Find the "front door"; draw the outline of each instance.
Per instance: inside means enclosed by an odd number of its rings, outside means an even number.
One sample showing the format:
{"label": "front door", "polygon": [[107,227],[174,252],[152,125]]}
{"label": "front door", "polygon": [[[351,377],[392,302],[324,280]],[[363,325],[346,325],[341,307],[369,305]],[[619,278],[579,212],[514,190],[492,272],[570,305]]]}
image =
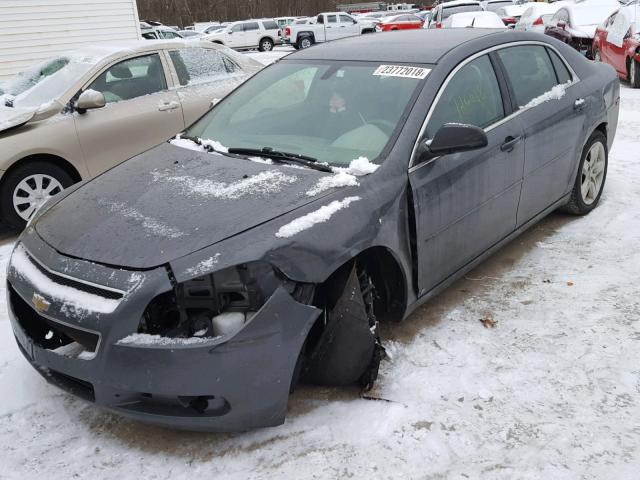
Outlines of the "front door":
{"label": "front door", "polygon": [[520,194],[524,161],[524,150],[521,127],[512,120],[500,123],[508,113],[490,56],[484,55],[466,64],[454,74],[431,113],[426,128],[426,138],[432,138],[440,127],[447,123],[469,124],[485,128],[489,146],[478,150],[442,156],[411,168],[409,176],[415,212],[419,291],[423,295],[515,230],[518,201]]}
{"label": "front door", "polygon": [[75,125],[89,171],[92,175],[96,175],[174,136],[185,127],[180,102],[177,92],[168,90],[166,71],[162,60],[158,52],[121,61],[107,68],[85,88],[102,92],[107,102],[105,107],[74,115]]}
{"label": "front door", "polygon": [[358,35],[360,32],[360,26],[356,23],[354,21],[350,16],[343,14],[339,15],[339,26],[340,36],[343,37]]}
{"label": "front door", "polygon": [[243,48],[246,44],[244,28],[244,24],[240,23],[232,26],[229,32],[226,36],[225,42],[228,47],[235,48]]}
{"label": "front door", "polygon": [[581,153],[585,131],[586,113],[589,107],[587,99],[578,97],[572,74],[556,51],[540,45],[523,45],[504,48],[496,52],[504,67],[505,75],[510,81],[514,102],[514,110],[521,110],[517,118],[523,127],[525,138],[525,163],[523,188],[518,215],[518,226],[522,225],[543,211],[570,191],[574,180],[576,163]]}

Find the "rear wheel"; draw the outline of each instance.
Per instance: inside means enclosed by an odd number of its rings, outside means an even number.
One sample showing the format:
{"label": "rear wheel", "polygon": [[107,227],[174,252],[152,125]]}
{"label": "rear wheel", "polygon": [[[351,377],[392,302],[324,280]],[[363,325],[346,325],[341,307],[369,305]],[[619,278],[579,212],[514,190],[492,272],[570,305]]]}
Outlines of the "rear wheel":
{"label": "rear wheel", "polygon": [[634,60],[635,59],[630,59],[628,70],[629,70],[628,78],[632,88],[640,88],[640,63]]}
{"label": "rear wheel", "polygon": [[302,37],[297,43],[298,49],[304,49],[309,48],[313,45],[313,41],[310,37],[306,36],[307,37]]}
{"label": "rear wheel", "polygon": [[263,52],[267,51],[272,51],[274,47],[274,41],[269,38],[263,38],[260,42],[259,47],[259,51]]}
{"label": "rear wheel", "polygon": [[605,183],[608,165],[608,155],[606,138],[600,131],[596,131],[592,135],[584,147],[576,178],[569,202],[563,208],[566,212],[577,215],[585,215],[595,208],[600,200]]}
{"label": "rear wheel", "polygon": [[35,161],[21,165],[9,172],[3,180],[0,192],[0,209],[3,220],[11,226],[22,229],[42,204],[52,196],[62,191],[74,183],[72,177],[62,168],[49,162]]}

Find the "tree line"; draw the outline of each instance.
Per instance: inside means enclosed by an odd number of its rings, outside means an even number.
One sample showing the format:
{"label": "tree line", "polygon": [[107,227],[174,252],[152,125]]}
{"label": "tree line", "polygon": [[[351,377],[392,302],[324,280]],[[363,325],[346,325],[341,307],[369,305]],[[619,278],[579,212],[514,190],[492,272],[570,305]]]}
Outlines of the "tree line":
{"label": "tree line", "polygon": [[350,3],[350,1],[322,0],[137,0],[140,20],[152,20],[159,21],[167,25],[177,25],[183,27],[197,22],[216,21],[230,21],[251,18],[268,18],[276,16],[311,16],[323,11],[335,10],[338,3]]}

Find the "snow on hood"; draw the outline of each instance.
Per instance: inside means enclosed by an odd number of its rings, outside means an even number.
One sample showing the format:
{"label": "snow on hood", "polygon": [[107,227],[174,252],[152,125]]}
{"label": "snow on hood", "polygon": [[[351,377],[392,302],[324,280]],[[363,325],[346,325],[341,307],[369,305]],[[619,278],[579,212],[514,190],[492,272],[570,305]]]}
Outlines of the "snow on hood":
{"label": "snow on hood", "polygon": [[360,197],[348,197],[339,201],[334,201],[327,205],[323,206],[318,209],[296,219],[281,227],[276,233],[276,237],[283,238],[288,238],[312,227],[317,224],[326,222],[336,213],[341,210],[348,207],[351,203],[360,200]]}
{"label": "snow on hood", "polygon": [[284,165],[272,165],[215,154],[184,149],[165,143],[118,166],[81,186],[47,210],[35,223],[35,228],[42,239],[62,254],[100,263],[135,268],[153,268],[217,243],[295,210],[322,197],[305,195],[326,173],[310,169],[292,169]]}
{"label": "snow on hood", "polygon": [[36,109],[28,108],[16,108],[0,106],[0,132],[26,124],[35,116]]}

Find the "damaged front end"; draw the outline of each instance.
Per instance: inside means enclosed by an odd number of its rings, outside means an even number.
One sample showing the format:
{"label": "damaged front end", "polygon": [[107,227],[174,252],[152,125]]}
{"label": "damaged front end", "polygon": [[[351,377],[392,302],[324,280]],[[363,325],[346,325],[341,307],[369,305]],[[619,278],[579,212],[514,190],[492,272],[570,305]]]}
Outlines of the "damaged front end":
{"label": "damaged front end", "polygon": [[159,336],[164,338],[203,339],[221,339],[230,338],[252,320],[257,313],[278,288],[283,288],[296,302],[318,308],[322,312],[311,330],[297,361],[291,384],[291,391],[300,377],[306,383],[336,386],[356,384],[368,391],[376,380],[380,362],[384,355],[378,331],[378,323],[374,311],[375,289],[370,276],[352,261],[321,285],[294,282],[266,262],[252,262],[231,267],[179,283],[174,282],[174,289],[155,298],[145,310],[138,329],[138,334]]}

